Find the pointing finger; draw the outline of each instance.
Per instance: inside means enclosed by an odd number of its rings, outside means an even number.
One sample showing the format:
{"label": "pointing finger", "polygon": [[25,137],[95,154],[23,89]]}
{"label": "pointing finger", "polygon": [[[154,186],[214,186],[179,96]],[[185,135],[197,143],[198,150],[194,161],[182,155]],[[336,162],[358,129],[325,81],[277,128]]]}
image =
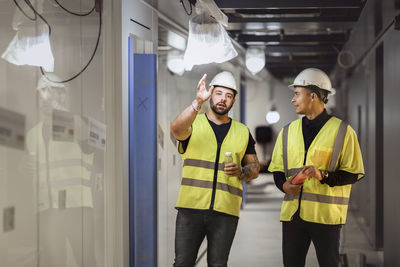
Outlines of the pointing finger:
{"label": "pointing finger", "polygon": [[200,80],[198,84],[199,85],[204,82],[205,82],[205,80],[207,76],[207,74],[204,74],[202,78]]}

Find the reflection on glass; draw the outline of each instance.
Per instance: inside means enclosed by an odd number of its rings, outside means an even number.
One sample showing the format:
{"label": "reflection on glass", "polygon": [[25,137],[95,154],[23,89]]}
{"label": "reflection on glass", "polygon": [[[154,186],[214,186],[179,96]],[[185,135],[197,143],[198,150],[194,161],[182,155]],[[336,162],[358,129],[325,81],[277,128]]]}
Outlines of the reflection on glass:
{"label": "reflection on glass", "polygon": [[[68,110],[67,106],[68,98],[68,89],[64,86],[55,85],[41,78],[38,85],[38,90],[40,110],[40,122],[30,129],[27,134],[27,146],[32,155],[35,155],[37,164],[38,188],[37,193],[39,217],[39,252],[40,266],[84,266],[97,266],[95,258],[94,215],[94,204],[92,188],[94,184],[92,178],[95,149],[89,146],[82,137],[82,129],[87,129],[87,121],[81,119],[77,120]],[[79,138],[75,138],[76,134],[80,134]],[[66,134],[60,133],[61,128]]]}

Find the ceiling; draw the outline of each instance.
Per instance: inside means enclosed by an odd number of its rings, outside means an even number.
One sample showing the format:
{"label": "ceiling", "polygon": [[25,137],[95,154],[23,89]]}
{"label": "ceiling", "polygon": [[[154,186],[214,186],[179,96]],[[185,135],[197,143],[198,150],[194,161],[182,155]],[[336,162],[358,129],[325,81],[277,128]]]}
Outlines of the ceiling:
{"label": "ceiling", "polygon": [[245,48],[252,46],[260,46],[264,48],[266,55],[266,67],[270,73],[279,78],[292,77],[299,73],[303,68],[316,67],[330,73],[337,61],[337,56],[349,38],[352,28],[356,23],[365,4],[366,0],[259,0],[215,0],[216,5],[229,17],[229,25],[227,29],[231,37],[241,44]]}
{"label": "ceiling", "polygon": [[[367,0],[214,0],[217,5],[230,18],[227,30],[230,36],[245,48],[255,46],[264,48],[266,55],[266,69],[277,78],[292,78],[304,68],[315,67],[322,69],[329,74],[336,64],[338,54],[349,38],[351,31],[358,19]],[[189,1],[195,5],[196,0],[183,0],[187,6]]]}

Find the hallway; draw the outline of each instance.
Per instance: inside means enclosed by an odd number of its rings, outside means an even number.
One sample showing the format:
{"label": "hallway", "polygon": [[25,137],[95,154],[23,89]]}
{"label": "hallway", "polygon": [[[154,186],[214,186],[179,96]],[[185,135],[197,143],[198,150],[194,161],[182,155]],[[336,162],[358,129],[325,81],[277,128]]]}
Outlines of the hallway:
{"label": "hallway", "polygon": [[[342,227],[340,252],[350,267],[400,267],[400,218],[398,165],[397,160],[400,149],[400,89],[400,0],[248,0],[212,0],[227,22],[218,21],[205,9],[199,17],[195,9],[204,9],[204,0],[114,0],[110,1],[94,0],[61,1],[57,0],[0,0],[0,243],[0,267],[171,267],[174,261],[177,206],[181,186],[205,192],[211,195],[197,210],[214,208],[216,192],[236,200],[225,207],[223,212],[239,211],[243,192],[247,192],[229,259],[229,267],[280,267],[282,262],[280,209],[283,195],[276,187],[271,174],[263,173],[243,190],[239,180],[233,182],[218,171],[224,152],[234,151],[221,142],[220,151],[210,142],[193,149],[193,159],[207,161],[205,165],[185,166],[186,155],[180,153],[177,139],[170,124],[185,110],[202,115],[218,102],[198,101],[196,88],[205,73],[206,91],[217,73],[229,71],[236,93],[225,108],[229,118],[246,126],[256,143],[254,148],[260,163],[268,163],[281,129],[304,114],[293,101],[295,80],[303,70],[315,68],[325,73],[331,85],[318,89],[329,91],[329,99],[311,93],[311,102],[323,102],[326,112],[351,126],[352,143],[360,146],[364,168],[356,171],[341,163],[334,172],[344,171],[365,177],[344,193],[311,192],[324,198],[314,202],[338,205],[348,208],[347,223]],[[237,55],[229,59],[215,61],[220,51],[212,47],[217,41],[207,40],[205,48],[195,50],[197,56],[210,56],[211,62],[196,62],[185,55],[193,36],[202,36],[190,26],[203,17],[211,20]],[[320,152],[310,161],[325,173],[332,146],[321,146]],[[311,244],[306,267],[318,266],[315,250]],[[206,267],[206,240],[200,248],[198,267]],[[315,80],[306,78],[295,87],[316,86]],[[235,146],[246,139],[242,133],[237,141],[236,134],[228,139]],[[207,137],[200,141],[213,141],[214,136],[207,124]],[[296,148],[299,158],[294,169],[301,166],[302,149]],[[325,206],[316,214],[320,217],[331,211]],[[330,186],[348,186],[342,178]],[[218,158],[213,154],[200,155],[202,150],[220,153]],[[344,150],[341,158],[348,163],[357,161],[348,160]],[[211,29],[203,33],[209,38],[215,32]],[[182,171],[191,168],[189,177]]]}
{"label": "hallway", "polygon": [[[246,204],[242,210],[237,231],[230,255],[229,263],[229,267],[241,267],[245,266],[258,267],[266,267],[283,266],[281,250],[281,224],[279,221],[281,202],[283,195],[274,184],[272,174],[260,174],[260,177],[252,181],[248,186]],[[377,267],[382,266],[382,256],[371,248],[362,230],[356,220],[352,212],[349,212],[347,224],[342,229],[342,238],[341,253],[347,253],[348,266],[352,267],[365,266],[361,254],[365,254],[366,266],[372,266]],[[311,245],[307,258],[306,267],[319,267],[313,244]],[[206,260],[206,254],[195,267],[207,267]]]}
{"label": "hallway", "polygon": [[281,250],[281,224],[279,220],[281,204],[283,194],[278,190],[274,184],[272,175],[268,174],[261,174],[260,177],[252,181],[248,186],[246,204],[241,213],[238,230],[231,253],[230,266],[236,267],[241,266],[283,266]]}

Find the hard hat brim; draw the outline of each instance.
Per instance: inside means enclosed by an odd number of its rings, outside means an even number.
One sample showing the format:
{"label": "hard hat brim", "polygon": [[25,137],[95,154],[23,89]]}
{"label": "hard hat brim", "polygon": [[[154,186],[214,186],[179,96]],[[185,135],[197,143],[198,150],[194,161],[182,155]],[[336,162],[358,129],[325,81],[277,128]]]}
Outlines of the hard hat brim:
{"label": "hard hat brim", "polygon": [[214,84],[216,85],[209,84],[209,87],[213,86],[214,87],[221,87],[232,90],[233,91],[237,94],[239,92],[237,90],[223,85]]}
{"label": "hard hat brim", "polygon": [[[336,94],[336,89],[333,88],[333,86],[330,90],[317,87],[322,90],[328,91],[328,94],[332,95]],[[306,89],[307,85],[300,85],[292,84],[288,86],[289,89],[294,90],[294,89],[296,86],[299,87],[305,87]]]}

